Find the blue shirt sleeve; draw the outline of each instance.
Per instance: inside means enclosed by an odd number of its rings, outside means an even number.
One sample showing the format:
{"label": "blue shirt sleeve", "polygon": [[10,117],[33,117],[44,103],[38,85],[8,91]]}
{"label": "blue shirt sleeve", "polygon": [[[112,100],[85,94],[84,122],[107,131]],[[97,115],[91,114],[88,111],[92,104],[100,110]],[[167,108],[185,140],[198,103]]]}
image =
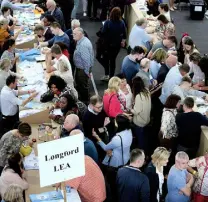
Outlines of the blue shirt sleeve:
{"label": "blue shirt sleeve", "polygon": [[48,41],[48,45],[51,46],[53,45],[55,40],[55,35],[53,38]]}
{"label": "blue shirt sleeve", "polygon": [[121,145],[119,141],[118,142],[118,137],[114,137],[113,139],[112,137],[111,143],[110,141],[107,145],[102,141],[97,143],[100,145],[104,151],[111,150],[112,150],[120,146]]}

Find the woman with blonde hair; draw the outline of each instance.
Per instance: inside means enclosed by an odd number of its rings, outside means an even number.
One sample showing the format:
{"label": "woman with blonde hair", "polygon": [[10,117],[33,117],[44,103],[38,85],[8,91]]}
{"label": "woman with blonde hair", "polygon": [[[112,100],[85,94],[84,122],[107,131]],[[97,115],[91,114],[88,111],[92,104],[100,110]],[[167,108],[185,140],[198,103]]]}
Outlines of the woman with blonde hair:
{"label": "woman with blonde hair", "polygon": [[158,73],[160,69],[162,63],[164,63],[167,57],[167,52],[163,49],[162,48],[158,48],[153,54],[150,62],[150,73],[153,78],[153,79],[157,79]]}
{"label": "woman with blonde hair", "polygon": [[106,111],[107,116],[111,118],[115,118],[118,114],[122,114],[123,112],[122,108],[121,103],[119,100],[118,96],[118,92],[121,84],[121,79],[117,77],[112,77],[109,81],[108,85],[108,89],[104,92],[103,100],[104,108],[105,113]]}
{"label": "woman with blonde hair", "polygon": [[24,202],[23,195],[23,191],[21,187],[15,184],[13,184],[9,186],[4,194],[3,199],[4,202]]}
{"label": "woman with blonde hair", "polygon": [[0,60],[0,92],[2,89],[6,84],[6,80],[8,76],[12,75],[13,76],[17,76],[15,77],[20,78],[20,75],[11,71],[10,69],[12,65],[10,60],[5,58],[5,59]]}
{"label": "woman with blonde hair", "polygon": [[149,180],[150,190],[150,202],[160,202],[163,197],[163,193],[162,189],[164,181],[164,180],[163,170],[164,166],[167,166],[168,161],[170,154],[170,153],[166,148],[162,147],[157,147],[151,157],[152,159],[150,163],[148,165],[145,170],[145,172]]}

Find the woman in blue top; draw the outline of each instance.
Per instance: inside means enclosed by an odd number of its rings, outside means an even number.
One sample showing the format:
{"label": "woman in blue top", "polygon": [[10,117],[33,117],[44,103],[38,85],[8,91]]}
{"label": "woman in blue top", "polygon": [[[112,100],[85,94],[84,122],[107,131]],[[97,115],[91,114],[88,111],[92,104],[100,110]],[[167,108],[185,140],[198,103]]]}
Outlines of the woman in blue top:
{"label": "woman in blue top", "polygon": [[130,155],[130,147],[132,143],[132,132],[130,128],[130,122],[129,118],[126,115],[120,114],[116,116],[115,121],[116,130],[116,134],[108,144],[106,145],[101,139],[95,132],[93,132],[93,136],[97,139],[98,143],[107,154],[103,161],[103,165],[108,165],[114,167],[118,167],[124,165],[129,161]]}
{"label": "woman in blue top", "polygon": [[100,79],[104,81],[105,81],[114,76],[116,65],[116,58],[120,50],[121,46],[123,47],[125,46],[126,32],[126,27],[124,21],[122,20],[121,11],[119,7],[114,7],[116,8],[113,8],[110,14],[110,19],[105,22],[103,28],[101,32],[105,42],[105,47],[102,47],[106,50],[103,50],[104,53],[102,58],[99,58],[99,61],[104,68],[105,70],[105,76]]}

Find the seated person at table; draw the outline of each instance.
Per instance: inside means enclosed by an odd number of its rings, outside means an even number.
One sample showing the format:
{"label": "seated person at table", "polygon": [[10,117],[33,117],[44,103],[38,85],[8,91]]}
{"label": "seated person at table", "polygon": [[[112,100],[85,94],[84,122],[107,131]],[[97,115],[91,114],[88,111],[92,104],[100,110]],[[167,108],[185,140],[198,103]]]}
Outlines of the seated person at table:
{"label": "seated person at table", "polygon": [[132,85],[132,80],[133,78],[138,72],[140,68],[140,67],[139,63],[141,59],[145,56],[145,51],[142,47],[138,46],[135,46],[131,51],[131,53],[124,58],[122,63],[121,72],[123,74],[127,80],[128,84]]}
{"label": "seated person at table", "polygon": [[18,78],[22,78],[21,77],[20,75],[16,73],[11,71],[10,69],[11,67],[11,63],[9,59],[5,58],[5,59],[0,60],[0,93],[2,89],[6,84],[6,80],[10,75],[15,76]]}
{"label": "seated person at table", "polygon": [[167,52],[161,48],[160,48],[156,50],[153,54],[151,58],[150,65],[150,74],[153,78],[154,79],[156,80],[158,75],[159,69],[160,71],[161,66],[165,61],[167,57]]}
{"label": "seated person at table", "polygon": [[62,116],[60,115],[58,115],[50,114],[49,117],[51,119],[57,123],[62,125],[63,124],[65,119],[67,115],[71,114],[75,114],[79,116],[80,120],[82,120],[82,118],[87,108],[85,104],[83,102],[75,100],[74,99],[71,95],[67,93],[68,94],[63,94],[60,98],[59,102],[59,106],[63,114]]}
{"label": "seated person at table", "polygon": [[172,166],[169,172],[167,182],[168,193],[166,197],[166,202],[189,202],[190,200],[191,192],[191,188],[194,182],[194,179],[192,175],[187,171],[189,159],[188,155],[184,152],[178,152],[175,157],[175,165]]}
{"label": "seated person at table", "polygon": [[71,132],[76,129],[78,129],[82,131],[82,128],[80,124],[79,117],[75,114],[71,114],[67,116],[66,116],[63,126],[60,137],[62,138],[64,137],[68,137]]}
{"label": "seated person at table", "polygon": [[7,163],[2,173],[0,179],[0,191],[1,197],[3,197],[5,192],[7,189],[11,184],[15,184],[19,186],[24,190],[28,189],[29,187],[29,185],[26,179],[26,175],[25,171],[21,168],[22,158],[21,154],[19,153],[15,153],[11,155],[8,160],[8,165]]}
{"label": "seated person at table", "polygon": [[163,49],[167,52],[173,47],[177,46],[177,40],[175,36],[168,36],[167,38],[154,44],[150,52],[149,52],[147,57],[150,59],[151,59],[152,55],[158,48],[162,48]]}
{"label": "seated person at table", "polygon": [[196,157],[196,154],[198,150],[200,142],[200,138],[202,130],[201,131],[201,126],[208,126],[208,120],[205,116],[198,112],[194,112],[193,110],[194,104],[194,99],[190,97],[186,97],[184,101],[183,106],[184,113],[180,113],[176,115],[176,123],[178,130],[178,142],[177,151],[183,151],[187,153],[191,159]]}
{"label": "seated person at table", "polygon": [[[1,109],[2,115],[2,119],[3,131],[4,133],[12,129],[13,129],[13,127],[19,120],[19,106],[24,106],[34,98],[37,94],[34,90],[26,91],[18,90],[14,90],[17,86],[17,77],[12,75],[10,75],[6,80],[6,84],[2,89],[0,96]],[[27,99],[23,100],[20,99],[16,96],[27,94],[29,94],[32,93]]]}
{"label": "seated person at table", "polygon": [[160,13],[161,14],[162,14],[166,17],[169,22],[171,21],[170,13],[168,4],[166,3],[163,3],[159,4],[159,5],[158,9]]}
{"label": "seated person at table", "polygon": [[36,25],[34,31],[34,32],[37,36],[37,39],[39,42],[43,42],[48,41],[54,37],[54,36],[51,31],[50,28],[46,28],[45,30],[44,26],[43,26],[39,24],[40,25]]}
{"label": "seated person at table", "polygon": [[166,34],[170,35],[168,36],[173,35],[175,35],[175,28],[173,24],[174,23],[169,22],[165,16],[165,15],[162,14],[158,16],[157,20],[159,21],[159,26],[158,24],[155,30],[157,34],[158,39],[162,40],[162,39],[166,38]]}
{"label": "seated person at table", "polygon": [[182,101],[187,97],[190,96],[200,97],[208,101],[208,95],[205,93],[201,91],[196,90],[192,88],[192,80],[188,77],[184,77],[182,80],[181,84],[179,85],[175,85],[175,87],[173,89],[172,94],[176,94],[176,95],[180,96]]}
{"label": "seated person at table", "polygon": [[55,18],[51,15],[48,14],[47,16],[46,14],[42,20],[42,23],[40,23],[44,26],[45,32],[49,32],[50,34],[51,30],[50,27],[53,22],[56,22]]}
{"label": "seated person at table", "polygon": [[[67,47],[64,43],[60,42],[58,42],[54,43],[60,46],[58,47],[60,47],[63,54],[64,55],[69,59],[70,59],[70,55]],[[71,50],[71,47],[70,48]]]}
{"label": "seated person at table", "polygon": [[[143,18],[142,18],[138,20],[137,20],[135,24],[131,30],[129,37],[129,48],[127,49],[134,49],[135,46],[143,46],[147,48],[147,50],[150,50],[151,48],[152,39],[150,35],[148,35],[145,29],[147,25],[147,19]],[[130,51],[129,52],[130,54]]]}
{"label": "seated person at table", "polygon": [[16,25],[17,19],[11,16],[11,9],[8,7],[3,7],[1,10],[3,17],[8,20],[9,25],[9,29],[12,34],[14,31],[14,26]]}
{"label": "seated person at table", "polygon": [[51,39],[48,41],[44,42],[40,42],[40,45],[38,46],[42,47],[49,46],[51,47],[54,43],[58,42],[62,42],[67,45],[68,49],[69,48],[70,42],[68,35],[61,30],[61,27],[59,23],[55,22],[53,23],[52,23],[50,27],[52,32],[55,36]]}
{"label": "seated person at table", "polygon": [[3,200],[1,201],[14,202],[23,202],[25,201],[23,197],[23,191],[21,187],[17,185],[13,184],[9,186],[5,192],[4,196],[2,198]]}
{"label": "seated person at table", "polygon": [[68,93],[73,96],[74,99],[77,100],[77,97],[73,90],[73,89],[70,88],[64,80],[60,76],[52,75],[49,80],[48,82],[48,86],[49,90],[47,92],[42,95],[40,101],[43,102],[43,103],[52,101],[52,102],[56,103],[60,100],[59,99],[63,94]]}
{"label": "seated person at table", "polygon": [[10,69],[13,69],[14,65],[15,66],[18,59],[18,56],[15,56],[15,40],[13,38],[9,38],[11,39],[6,40],[3,46],[3,53],[1,57],[1,59],[9,59],[11,61],[11,65]]}
{"label": "seated person at table", "polygon": [[44,16],[49,14],[53,16],[58,23],[60,24],[60,28],[64,31],[66,30],[64,17],[62,12],[60,8],[58,8],[55,1],[53,0],[47,0],[46,5],[46,6],[48,10],[49,11],[47,11],[43,14],[42,14],[40,19],[42,20],[44,17]]}
{"label": "seated person at table", "polygon": [[171,68],[167,75],[163,84],[162,89],[161,96],[159,98],[162,104],[165,104],[166,101],[169,96],[172,92],[175,85],[179,85],[181,82],[183,77],[186,76],[190,69],[188,65],[186,64],[184,64],[179,66],[177,65]]}
{"label": "seated person at table", "polygon": [[15,36],[11,36],[8,31],[8,20],[4,18],[2,19],[0,19],[0,49],[4,48],[3,47],[3,43],[4,45],[5,41],[11,38],[15,39],[16,41],[16,39],[20,33],[23,29],[24,28],[20,28],[14,35]]}
{"label": "seated person at table", "polygon": [[[18,126],[18,128],[10,131],[6,133],[1,137],[0,142],[0,172],[1,174],[4,168],[7,163],[9,156],[15,153],[19,153],[21,145],[22,145],[23,141],[28,140],[32,132],[32,130],[31,126],[27,123],[20,123]],[[32,143],[28,143],[31,145],[32,147]]]}
{"label": "seated person at table", "polygon": [[156,81],[157,79],[158,84],[159,84],[165,81],[166,76],[171,68],[175,66],[176,66],[177,62],[177,57],[171,54],[170,54],[165,61],[166,62],[162,64],[159,70],[158,75]]}

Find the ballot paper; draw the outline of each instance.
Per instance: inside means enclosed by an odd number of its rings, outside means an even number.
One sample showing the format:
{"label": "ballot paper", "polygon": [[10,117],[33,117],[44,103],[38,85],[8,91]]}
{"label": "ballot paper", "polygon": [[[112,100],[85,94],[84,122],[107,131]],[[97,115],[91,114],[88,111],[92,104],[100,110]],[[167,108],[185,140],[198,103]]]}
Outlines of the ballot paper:
{"label": "ballot paper", "polygon": [[38,158],[39,157],[35,156],[35,153],[33,149],[29,156],[24,157],[23,162],[23,163],[25,170],[38,170],[39,168]]}
{"label": "ballot paper", "polygon": [[63,116],[63,111],[62,113],[61,109],[55,109],[50,113],[58,116],[59,114],[59,116]]}
{"label": "ballot paper", "polygon": [[19,117],[20,119],[26,117],[30,116],[37,113],[41,111],[40,109],[26,109],[28,110],[23,110],[19,112]]}

